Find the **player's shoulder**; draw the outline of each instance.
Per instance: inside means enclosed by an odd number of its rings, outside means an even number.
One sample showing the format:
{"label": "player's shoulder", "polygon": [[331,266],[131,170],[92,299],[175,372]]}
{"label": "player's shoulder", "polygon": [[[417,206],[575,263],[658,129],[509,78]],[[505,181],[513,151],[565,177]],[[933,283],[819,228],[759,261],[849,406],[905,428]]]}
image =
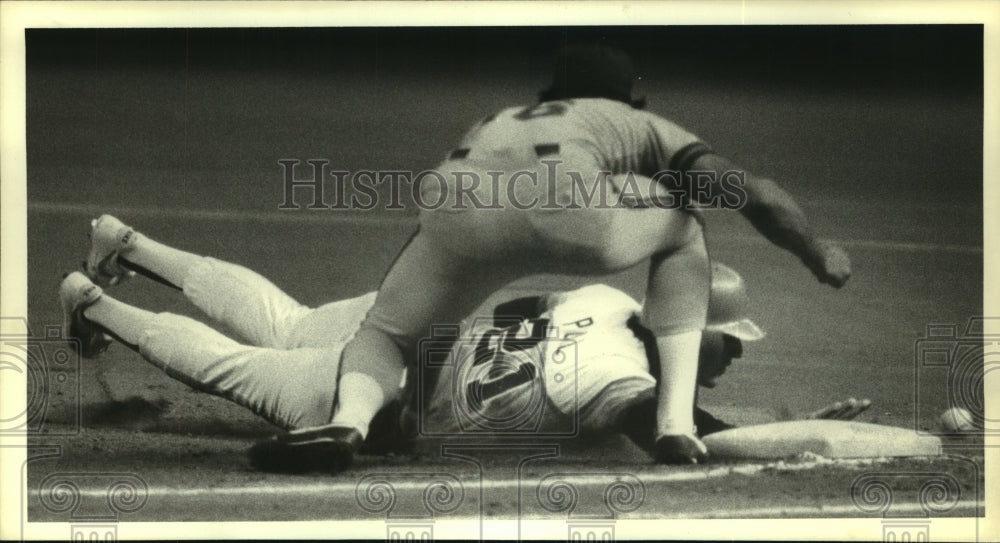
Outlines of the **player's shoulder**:
{"label": "player's shoulder", "polygon": [[509,105],[486,116],[481,121],[483,125],[499,119],[519,119],[533,108],[538,106],[535,104],[530,104],[527,103],[523,104]]}
{"label": "player's shoulder", "polygon": [[644,110],[634,108],[630,105],[620,101],[603,98],[563,98],[559,99],[529,103],[525,103],[507,106],[496,113],[497,116],[503,115],[512,116],[544,113],[544,116],[555,116],[556,111],[566,113],[573,111],[580,112],[580,111],[597,110],[612,112],[620,114],[629,112],[644,113]]}
{"label": "player's shoulder", "polygon": [[601,119],[605,122],[633,122],[656,117],[656,115],[634,108],[630,105],[619,101],[602,98],[571,98],[539,102],[530,104],[523,104],[508,106],[481,119],[480,126],[499,120],[527,121],[542,120],[549,122],[558,122],[575,118],[582,118]]}
{"label": "player's shoulder", "polygon": [[649,131],[660,130],[663,126],[670,127],[677,126],[673,122],[657,114],[620,101],[601,98],[578,98],[572,100],[571,108],[576,116],[610,127],[616,127],[621,131]]}
{"label": "player's shoulder", "polygon": [[642,109],[636,108],[629,104],[616,100],[604,98],[572,98],[564,101],[573,108],[582,111],[587,110],[600,111],[622,116],[646,116],[652,114]]}

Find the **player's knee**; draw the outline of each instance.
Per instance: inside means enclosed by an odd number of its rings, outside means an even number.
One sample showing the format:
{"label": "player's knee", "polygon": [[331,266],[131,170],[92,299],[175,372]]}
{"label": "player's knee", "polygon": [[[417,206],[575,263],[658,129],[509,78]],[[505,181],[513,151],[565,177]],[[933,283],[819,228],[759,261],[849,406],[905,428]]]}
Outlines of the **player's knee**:
{"label": "player's knee", "polygon": [[665,247],[672,249],[678,249],[694,247],[703,247],[705,239],[704,234],[703,221],[699,216],[692,213],[675,211],[675,217],[672,223],[671,234],[665,237]]}

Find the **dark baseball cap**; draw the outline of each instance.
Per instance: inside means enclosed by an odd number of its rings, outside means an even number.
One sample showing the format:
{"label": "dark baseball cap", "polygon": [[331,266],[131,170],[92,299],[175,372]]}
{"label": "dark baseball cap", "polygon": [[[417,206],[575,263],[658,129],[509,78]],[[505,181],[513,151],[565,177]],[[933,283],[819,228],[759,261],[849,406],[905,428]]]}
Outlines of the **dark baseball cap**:
{"label": "dark baseball cap", "polygon": [[632,61],[628,54],[619,48],[601,43],[577,43],[564,46],[556,54],[551,86],[539,93],[539,101],[546,101],[573,98],[604,98],[621,101],[639,109],[645,105],[645,98],[632,99],[632,89],[635,76]]}

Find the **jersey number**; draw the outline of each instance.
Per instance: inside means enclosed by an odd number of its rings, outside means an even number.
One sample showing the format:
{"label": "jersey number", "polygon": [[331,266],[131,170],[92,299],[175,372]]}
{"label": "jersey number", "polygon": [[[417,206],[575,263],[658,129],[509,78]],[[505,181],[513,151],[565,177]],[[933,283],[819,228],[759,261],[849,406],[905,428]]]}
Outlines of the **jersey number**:
{"label": "jersey number", "polygon": [[491,367],[487,373],[488,380],[482,379],[467,383],[466,396],[470,408],[477,411],[482,409],[484,402],[518,386],[531,382],[537,375],[537,368],[531,363],[521,363],[515,368],[504,360],[507,354],[526,351],[533,348],[546,337],[549,323],[549,319],[537,319],[532,321],[532,329],[529,337],[517,337],[513,335],[520,325],[515,325],[505,329],[490,330],[482,335],[475,348],[473,367],[488,363]]}

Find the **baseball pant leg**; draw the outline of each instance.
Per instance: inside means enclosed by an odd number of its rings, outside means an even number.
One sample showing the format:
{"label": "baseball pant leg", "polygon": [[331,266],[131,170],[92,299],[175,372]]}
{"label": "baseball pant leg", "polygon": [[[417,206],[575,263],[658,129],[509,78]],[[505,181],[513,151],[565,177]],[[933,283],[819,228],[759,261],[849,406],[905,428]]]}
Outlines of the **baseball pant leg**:
{"label": "baseball pant leg", "polygon": [[192,303],[213,319],[225,325],[251,344],[262,347],[285,348],[289,347],[289,338],[296,333],[298,322],[312,311],[293,299],[264,277],[242,266],[208,257],[203,257],[200,262],[189,270],[183,285],[183,292]]}
{"label": "baseball pant leg", "polygon": [[340,355],[339,348],[306,348],[283,350],[242,345],[193,319],[169,313],[159,313],[145,324],[138,346],[141,355],[168,375],[202,391],[223,397],[249,409],[256,414],[281,427],[288,429],[325,424],[330,420],[336,392],[325,377],[336,373]]}

